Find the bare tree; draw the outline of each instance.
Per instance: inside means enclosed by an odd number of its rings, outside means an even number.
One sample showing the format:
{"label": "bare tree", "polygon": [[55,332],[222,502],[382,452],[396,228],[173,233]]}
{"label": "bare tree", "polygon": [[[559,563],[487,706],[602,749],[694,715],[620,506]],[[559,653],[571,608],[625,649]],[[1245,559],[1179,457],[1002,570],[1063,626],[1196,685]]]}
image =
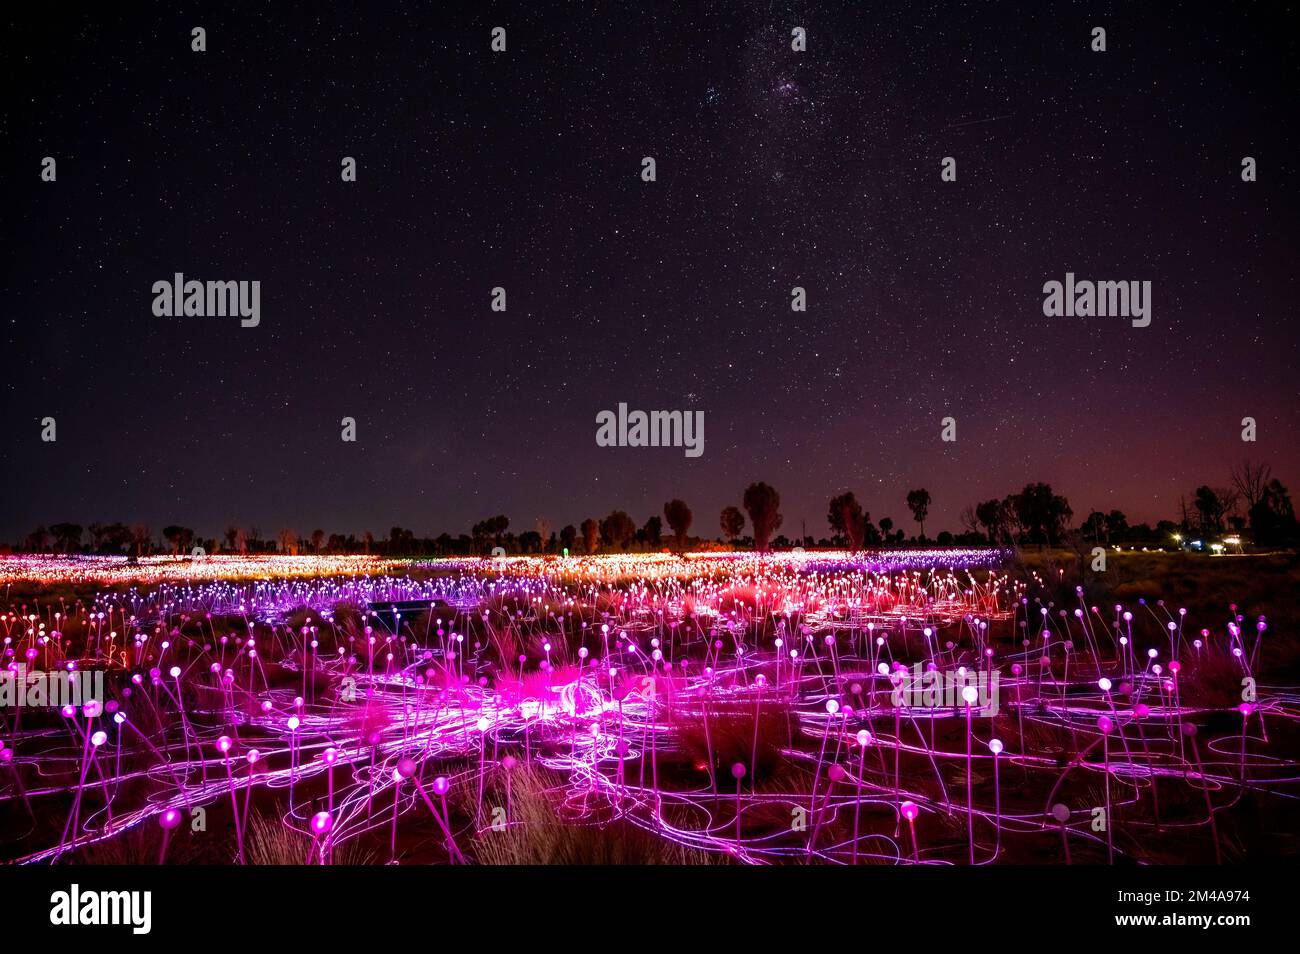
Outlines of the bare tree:
{"label": "bare tree", "polygon": [[1265,463],[1252,464],[1248,459],[1238,468],[1233,468],[1230,473],[1233,486],[1245,501],[1247,513],[1263,498],[1265,489],[1271,477],[1271,468]]}

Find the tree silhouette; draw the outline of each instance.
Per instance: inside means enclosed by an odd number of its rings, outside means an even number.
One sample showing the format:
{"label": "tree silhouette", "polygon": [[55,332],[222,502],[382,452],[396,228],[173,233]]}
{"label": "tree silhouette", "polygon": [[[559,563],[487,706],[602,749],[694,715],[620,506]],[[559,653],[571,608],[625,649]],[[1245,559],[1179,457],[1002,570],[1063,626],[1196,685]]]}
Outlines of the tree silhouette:
{"label": "tree silhouette", "polygon": [[1040,482],[1025,486],[1021,493],[1010,498],[1017,521],[1030,542],[1053,545],[1059,543],[1073,513],[1066,498],[1054,494],[1050,485]]}
{"label": "tree silhouette", "polygon": [[576,542],[578,534],[576,528],[570,524],[562,528],[559,535],[560,543],[565,550],[572,551],[576,548]]}
{"label": "tree silhouette", "polygon": [[757,482],[747,486],[743,496],[743,505],[749,516],[754,534],[755,546],[758,551],[763,552],[769,550],[769,542],[774,531],[780,528],[783,518],[779,511],[780,503],[780,495],[774,488],[764,482]]}
{"label": "tree silhouette", "polygon": [[673,531],[678,549],[683,549],[685,545],[686,534],[690,527],[693,520],[693,514],[689,506],[682,500],[675,498],[665,504],[663,509],[665,520]]}
{"label": "tree silhouette", "polygon": [[1271,471],[1268,465],[1263,463],[1253,464],[1247,459],[1242,466],[1231,470],[1231,479],[1234,487],[1244,500],[1246,509],[1248,513],[1262,500],[1269,483]]}
{"label": "tree silhouette", "polygon": [[194,538],[194,533],[192,529],[176,525],[171,525],[163,528],[163,536],[171,545],[171,555],[177,555],[183,551],[190,549]]}
{"label": "tree silhouette", "polygon": [[721,511],[720,518],[720,528],[728,541],[734,546],[734,542],[744,529],[745,518],[739,509],[733,506],[728,506]]}
{"label": "tree silhouette", "polygon": [[1274,545],[1296,539],[1297,533],[1297,523],[1292,502],[1287,488],[1276,479],[1272,479],[1263,489],[1259,500],[1249,513],[1251,529],[1257,545]]}
{"label": "tree silhouette", "polygon": [[906,500],[907,505],[911,511],[914,519],[920,526],[920,539],[925,540],[924,524],[928,514],[928,509],[931,502],[931,497],[928,491],[922,488],[909,491]]}
{"label": "tree silhouette", "polygon": [[152,533],[150,527],[141,523],[130,527],[131,544],[134,557],[138,558],[145,555],[149,552]]}
{"label": "tree silhouette", "polygon": [[587,553],[595,553],[598,541],[599,525],[593,518],[587,518],[581,523],[580,528],[584,543],[584,548]]}
{"label": "tree silhouette", "polygon": [[407,554],[415,548],[415,534],[402,526],[394,526],[389,529],[389,555]]}
{"label": "tree silhouette", "polygon": [[1195,489],[1193,504],[1198,515],[1200,528],[1202,533],[1218,532],[1222,530],[1224,513],[1229,509],[1227,504],[1216,490],[1207,486],[1202,486]]}
{"label": "tree silhouette", "polygon": [[862,549],[866,533],[866,523],[869,518],[863,511],[853,492],[849,491],[831,498],[827,517],[829,525],[834,532],[847,538],[851,550],[856,552]]}
{"label": "tree silhouette", "polygon": [[78,549],[80,546],[83,529],[80,524],[70,523],[59,523],[50,526],[50,532],[54,539],[56,552],[60,550],[69,554]]}
{"label": "tree silhouette", "polygon": [[600,534],[610,548],[626,549],[628,543],[634,536],[636,532],[636,527],[634,522],[626,512],[618,510],[608,515],[600,524]]}

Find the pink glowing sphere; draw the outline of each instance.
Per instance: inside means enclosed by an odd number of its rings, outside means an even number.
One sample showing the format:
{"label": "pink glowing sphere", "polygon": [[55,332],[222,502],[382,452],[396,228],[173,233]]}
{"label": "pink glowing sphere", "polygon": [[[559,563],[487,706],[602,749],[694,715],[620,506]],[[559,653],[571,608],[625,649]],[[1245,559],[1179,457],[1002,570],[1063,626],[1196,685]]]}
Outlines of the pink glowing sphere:
{"label": "pink glowing sphere", "polygon": [[1097,721],[1098,729],[1105,735],[1109,734],[1114,730],[1114,725],[1111,719],[1106,716],[1101,716]]}
{"label": "pink glowing sphere", "polygon": [[746,766],[740,762],[736,762],[731,767],[731,773],[734,778],[738,780],[743,778],[747,772]]}
{"label": "pink glowing sphere", "polygon": [[313,832],[317,835],[322,835],[328,833],[332,827],[332,819],[329,813],[324,810],[315,814],[311,820],[311,827]]}
{"label": "pink glowing sphere", "polygon": [[1105,677],[1103,677],[1098,680],[1098,686],[1102,692],[1109,692],[1112,687],[1112,683],[1110,679]]}
{"label": "pink glowing sphere", "polygon": [[1071,813],[1069,807],[1061,803],[1057,803],[1051,807],[1051,813],[1056,820],[1062,824],[1068,821]]}
{"label": "pink glowing sphere", "polygon": [[962,698],[968,705],[973,704],[978,700],[978,692],[976,688],[972,686],[965,686],[962,690]]}
{"label": "pink glowing sphere", "polygon": [[325,749],[321,756],[322,760],[328,765],[332,765],[336,763],[338,756],[337,750],[331,747]]}
{"label": "pink glowing sphere", "polygon": [[830,767],[828,771],[828,776],[832,782],[838,782],[843,780],[847,774],[845,770],[842,766],[835,764]]}
{"label": "pink glowing sphere", "polygon": [[224,736],[219,737],[216,743],[216,748],[220,753],[225,754],[229,752],[233,745],[232,739],[228,736],[222,735]]}
{"label": "pink glowing sphere", "polygon": [[870,732],[864,729],[858,732],[856,738],[857,741],[860,746],[865,747],[871,742],[872,737]]}
{"label": "pink glowing sphere", "polygon": [[159,824],[164,830],[169,831],[173,830],[180,825],[182,818],[181,812],[175,808],[168,808],[161,813],[159,817]]}
{"label": "pink glowing sphere", "polygon": [[1003,744],[999,739],[993,738],[988,744],[990,751],[995,755],[1000,754],[1003,750]]}
{"label": "pink glowing sphere", "polygon": [[411,757],[404,757],[398,761],[396,771],[399,776],[404,779],[412,777],[415,773],[416,769],[416,763]]}
{"label": "pink glowing sphere", "polygon": [[914,821],[919,816],[919,810],[916,804],[911,801],[904,801],[900,807],[902,815],[910,822]]}
{"label": "pink glowing sphere", "polygon": [[107,734],[101,730],[93,733],[90,739],[92,745],[96,747],[102,746],[107,740]]}
{"label": "pink glowing sphere", "polygon": [[444,776],[437,776],[433,782],[433,789],[435,793],[441,796],[447,794],[450,788],[450,781]]}

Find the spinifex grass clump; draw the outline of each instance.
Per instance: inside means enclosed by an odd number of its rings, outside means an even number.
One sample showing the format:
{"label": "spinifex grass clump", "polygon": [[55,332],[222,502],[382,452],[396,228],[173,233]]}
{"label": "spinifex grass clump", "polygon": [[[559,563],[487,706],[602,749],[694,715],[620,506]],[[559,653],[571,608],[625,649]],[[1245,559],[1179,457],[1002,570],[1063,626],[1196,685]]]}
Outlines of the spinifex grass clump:
{"label": "spinifex grass clump", "polygon": [[493,865],[601,865],[605,864],[666,865],[719,863],[724,857],[690,848],[645,829],[616,814],[582,811],[580,795],[568,791],[564,777],[537,767],[521,767],[514,770],[508,807],[502,790],[493,791],[485,816],[496,821],[475,833],[470,851],[477,863]]}

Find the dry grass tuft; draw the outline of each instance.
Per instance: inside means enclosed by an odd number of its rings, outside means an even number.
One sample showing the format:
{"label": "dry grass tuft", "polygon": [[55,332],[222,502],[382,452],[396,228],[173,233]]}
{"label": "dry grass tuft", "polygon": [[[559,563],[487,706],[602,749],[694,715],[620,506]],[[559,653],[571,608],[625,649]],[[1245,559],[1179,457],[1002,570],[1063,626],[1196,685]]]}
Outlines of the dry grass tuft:
{"label": "dry grass tuft", "polygon": [[[474,837],[472,852],[478,863],[489,865],[674,865],[719,863],[726,860],[720,856],[687,848],[656,836],[627,822],[616,819],[603,825],[565,821],[555,807],[563,803],[567,789],[556,775],[532,766],[520,765],[512,773],[510,807],[512,814],[503,830],[486,829]],[[504,792],[498,792],[499,800],[484,804],[485,817],[492,817],[494,808],[505,806]]]}

